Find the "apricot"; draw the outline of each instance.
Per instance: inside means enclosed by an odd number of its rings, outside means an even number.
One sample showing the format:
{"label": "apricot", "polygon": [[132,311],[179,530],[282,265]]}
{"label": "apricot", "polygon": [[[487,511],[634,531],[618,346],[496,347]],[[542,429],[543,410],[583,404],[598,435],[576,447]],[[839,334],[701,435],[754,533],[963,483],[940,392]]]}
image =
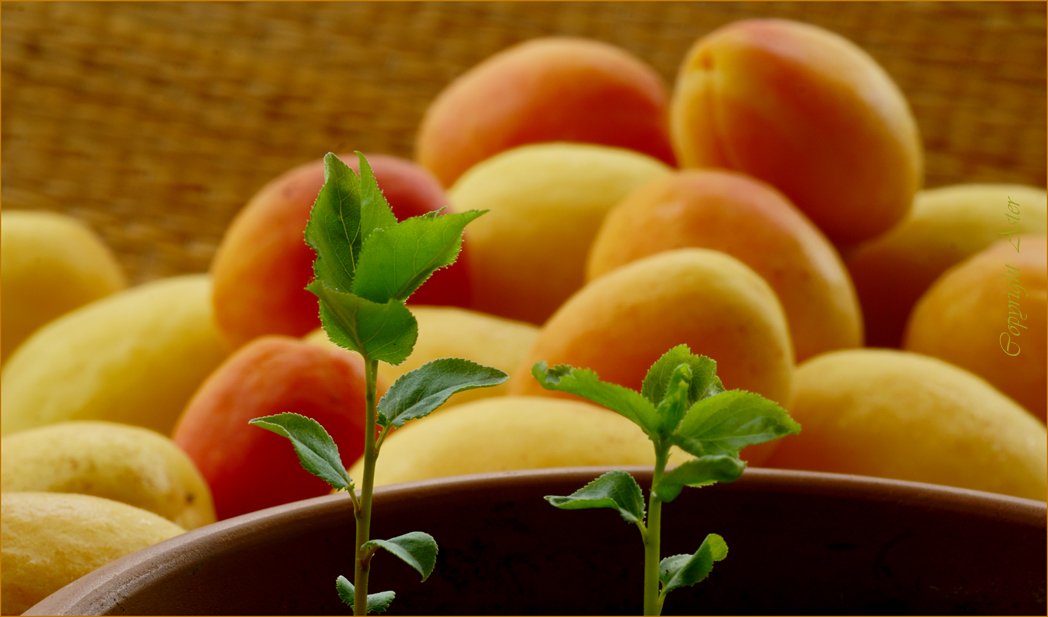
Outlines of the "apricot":
{"label": "apricot", "polygon": [[[323,184],[323,160],[316,160],[290,170],[272,180],[254,195],[229,225],[213,259],[211,271],[214,278],[214,307],[218,323],[231,341],[238,346],[263,333],[302,336],[320,326],[316,297],[304,289],[313,277],[314,251],[305,243],[304,232],[312,206]],[[410,161],[389,155],[368,155],[368,161],[382,190],[399,220],[436,210],[447,205],[443,188],[430,173]],[[412,303],[467,305],[469,297],[468,277],[465,270],[469,250],[464,247],[457,263],[438,271],[411,298]],[[356,171],[359,164],[356,155],[341,155],[342,159]]]}
{"label": "apricot", "polygon": [[487,213],[471,224],[464,234],[472,250],[468,268],[473,295],[470,308],[507,318],[540,324],[585,282],[585,264],[589,249],[607,212],[636,187],[671,172],[666,165],[646,155],[623,149],[587,144],[549,143],[524,146],[503,152],[473,167],[448,191],[452,210],[487,209]]}
{"label": "apricot", "polygon": [[766,466],[864,475],[933,483],[1012,495],[1044,501],[1048,488],[1045,426],[978,376],[946,362],[915,353],[884,349],[862,349],[831,352],[805,361],[795,371],[794,394],[787,407],[792,417],[803,426],[801,433],[784,440],[767,461]]}
{"label": "apricot", "polygon": [[17,346],[42,326],[76,308],[126,288],[127,280],[123,269],[112,251],[96,233],[83,223],[68,215],[52,212],[5,209],[0,215],[2,234],[0,249],[2,264],[2,294],[0,298],[0,329],[0,358],[6,359]]}
{"label": "apricot", "polygon": [[415,159],[433,172],[445,186],[451,186],[467,169],[504,150],[531,143],[558,141],[591,143],[636,150],[671,165],[675,162],[667,127],[668,96],[664,82],[654,69],[625,50],[603,42],[574,37],[546,37],[529,40],[494,54],[453,80],[428,106],[416,136]]}
{"label": "apricot", "polygon": [[363,453],[365,417],[363,364],[359,356],[333,346],[312,345],[296,339],[275,335],[263,335],[242,346],[208,377],[190,400],[174,428],[173,439],[193,460],[211,489],[217,518],[222,519],[267,507],[328,493],[330,489],[324,482],[302,469],[288,439],[247,424],[252,418],[284,412],[293,412],[308,416],[322,424],[337,444],[344,463],[348,466]]}
{"label": "apricot", "polygon": [[717,167],[739,170],[777,187],[836,244],[849,245],[886,231],[905,215],[923,178],[923,153],[915,120],[901,91],[877,62],[849,40],[816,26],[780,19],[746,19],[722,27],[696,41],[679,69],[671,104],[671,136],[681,167]]}
{"label": "apricot", "polygon": [[[685,342],[695,354],[705,354],[717,361],[717,372],[726,388],[738,388],[755,392],[783,404],[789,399],[793,367],[793,350],[782,308],[772,289],[759,275],[734,257],[709,249],[685,248],[661,253],[629,263],[592,281],[570,298],[546,323],[510,381],[510,395],[571,396],[545,390],[529,375],[533,363],[544,359],[550,366],[563,363],[593,369],[601,379],[638,390],[651,364],[672,347]],[[757,451],[770,452],[776,442],[759,446]],[[758,465],[760,456],[750,455],[747,459]]]}
{"label": "apricot", "polygon": [[907,320],[915,303],[946,270],[1008,235],[1025,234],[1045,234],[1047,204],[1045,189],[1013,184],[961,184],[920,191],[908,216],[887,233],[856,247],[845,256],[845,263],[852,277],[864,315],[867,344],[871,346],[900,347]]}
{"label": "apricot", "polygon": [[640,187],[609,212],[590,250],[586,272],[589,280],[637,259],[677,248],[696,247],[721,251],[736,257],[764,278],[775,292],[785,312],[798,361],[824,351],[862,346],[862,321],[855,292],[839,255],[822,233],[780,193],[764,183],[735,172],[716,170],[685,170],[657,179]]}
{"label": "apricot", "polygon": [[1048,245],[1044,236],[1017,236],[996,243],[955,266],[942,275],[921,298],[912,312],[904,339],[904,349],[940,358],[964,368],[982,377],[1043,421],[1046,417],[1046,394],[1048,390],[1048,327],[1045,322],[1048,302]]}
{"label": "apricot", "polygon": [[231,350],[216,326],[211,308],[211,280],[207,274],[189,274],[152,281],[115,293],[74,310],[43,326],[16,349],[2,371],[0,432],[6,435],[26,429],[69,420],[104,420],[146,427],[167,435],[189,399],[206,376],[225,359]]}
{"label": "apricot", "polygon": [[[428,362],[447,357],[467,359],[482,365],[496,368],[508,373],[514,370],[538,334],[538,328],[533,324],[506,319],[475,311],[447,306],[413,306],[411,310],[418,324],[418,336],[411,355],[399,365],[379,363],[378,376],[390,384],[402,375]],[[478,399],[504,395],[508,390],[508,385],[504,383],[495,386],[462,391],[452,396],[442,407],[447,407]],[[306,341],[333,345],[323,329],[306,336]]]}
{"label": "apricot", "polygon": [[[539,397],[506,396],[469,402],[411,423],[391,434],[385,442],[376,466],[376,486],[468,474],[557,467],[643,465],[650,466],[654,464],[654,449],[644,433],[626,418],[588,402]],[[359,459],[350,470],[351,477],[360,478],[363,464]]]}

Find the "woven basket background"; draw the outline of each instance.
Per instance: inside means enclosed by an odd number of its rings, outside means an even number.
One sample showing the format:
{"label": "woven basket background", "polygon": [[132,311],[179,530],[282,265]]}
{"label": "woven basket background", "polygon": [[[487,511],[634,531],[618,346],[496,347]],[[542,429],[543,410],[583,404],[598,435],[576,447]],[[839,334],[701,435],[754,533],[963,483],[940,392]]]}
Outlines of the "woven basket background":
{"label": "woven basket background", "polygon": [[415,130],[429,101],[454,77],[496,51],[531,37],[555,34],[584,35],[622,46],[656,68],[671,86],[679,63],[695,39],[729,21],[752,16],[790,17],[827,27],[857,42],[884,66],[908,97],[919,123],[926,149],[926,186],[975,181],[1019,182],[1046,185],[1046,3],[426,3],[2,3],[2,207],[61,210],[87,221],[115,250],[135,282],[183,272],[205,271],[229,220],[263,183],[289,168],[332,151],[358,150],[411,157]]}

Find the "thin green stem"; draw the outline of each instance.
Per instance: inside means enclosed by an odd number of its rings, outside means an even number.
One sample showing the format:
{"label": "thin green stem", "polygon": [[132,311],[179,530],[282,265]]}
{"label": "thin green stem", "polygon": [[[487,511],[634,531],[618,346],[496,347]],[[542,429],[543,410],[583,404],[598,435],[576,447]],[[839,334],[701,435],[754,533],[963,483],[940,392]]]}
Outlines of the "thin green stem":
{"label": "thin green stem", "polygon": [[644,565],[644,586],[643,605],[644,615],[649,616],[660,615],[663,599],[660,595],[660,582],[659,578],[660,562],[661,511],[662,501],[658,497],[655,490],[661,481],[667,463],[668,455],[667,449],[656,444],[656,460],[650,492],[647,519],[647,531],[644,537],[645,556]]}
{"label": "thin green stem", "polygon": [[378,360],[373,360],[365,356],[365,439],[363,477],[361,483],[360,506],[356,512],[356,541],[354,579],[354,615],[367,615],[368,582],[371,556],[370,552],[365,551],[364,546],[370,539],[370,531],[375,468],[378,452],[376,441],[377,409],[376,405],[377,377]]}

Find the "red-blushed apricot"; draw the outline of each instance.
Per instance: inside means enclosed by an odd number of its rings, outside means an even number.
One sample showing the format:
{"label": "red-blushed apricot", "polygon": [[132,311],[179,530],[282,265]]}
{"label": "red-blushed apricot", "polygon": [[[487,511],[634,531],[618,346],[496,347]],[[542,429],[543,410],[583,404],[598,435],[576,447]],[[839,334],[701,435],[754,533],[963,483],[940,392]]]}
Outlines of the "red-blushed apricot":
{"label": "red-blushed apricot", "polygon": [[359,355],[333,346],[318,346],[287,337],[266,335],[255,339],[242,347],[208,377],[190,401],[174,429],[173,439],[192,459],[210,486],[217,518],[222,519],[271,506],[328,493],[330,489],[325,483],[302,469],[288,439],[248,424],[252,418],[291,411],[311,417],[323,425],[338,445],[343,462],[347,467],[363,453],[365,390],[364,367]]}
{"label": "red-blushed apricot", "polygon": [[467,169],[499,152],[525,144],[553,141],[592,143],[636,150],[672,165],[674,160],[667,124],[668,96],[664,82],[654,69],[624,49],[603,42],[573,37],[544,37],[526,41],[495,54],[459,76],[429,104],[416,136],[416,160],[435,174],[445,186],[451,186]]}
{"label": "red-blushed apricot", "polygon": [[[320,326],[316,297],[304,289],[312,279],[314,252],[305,242],[304,233],[311,209],[324,181],[323,160],[317,160],[292,169],[266,184],[245,206],[230,224],[215,254],[211,267],[214,283],[213,300],[217,322],[230,341],[237,345],[264,334],[304,335]],[[388,155],[367,155],[368,161],[382,190],[399,220],[437,210],[447,205],[443,188],[431,174],[411,161]],[[435,273],[410,299],[412,303],[463,306],[469,303],[469,279],[466,271],[467,251],[464,247],[456,263]],[[340,155],[357,172],[359,163],[355,155]]]}
{"label": "red-blushed apricot", "polygon": [[679,248],[695,247],[722,251],[747,264],[771,286],[784,308],[798,361],[829,350],[862,346],[862,318],[850,278],[837,252],[823,234],[779,192],[760,181],[735,172],[712,170],[684,170],[655,179],[635,190],[608,213],[590,249],[587,270],[589,280],[643,257]]}
{"label": "red-blushed apricot", "polygon": [[761,179],[782,191],[836,244],[852,244],[884,232],[905,215],[923,179],[923,153],[916,122],[901,91],[872,57],[847,39],[815,26],[782,19],[747,19],[724,26],[698,40],[684,59],[675,84],[671,106],[671,135],[681,167],[720,167],[738,170]]}

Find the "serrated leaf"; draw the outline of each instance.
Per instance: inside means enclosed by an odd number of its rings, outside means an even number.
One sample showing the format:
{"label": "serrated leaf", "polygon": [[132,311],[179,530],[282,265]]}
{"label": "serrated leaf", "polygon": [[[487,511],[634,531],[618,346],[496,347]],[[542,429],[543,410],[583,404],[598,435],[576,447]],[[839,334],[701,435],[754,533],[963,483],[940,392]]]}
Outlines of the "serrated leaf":
{"label": "serrated leaf", "polygon": [[644,521],[645,511],[643,492],[636,480],[628,473],[616,470],[603,474],[580,489],[567,496],[545,496],[546,500],[557,508],[568,510],[607,508],[616,510],[627,523],[640,523]]}
{"label": "serrated leaf", "polygon": [[678,555],[667,557],[660,562],[660,580],[663,586],[662,591],[664,595],[676,589],[693,585],[705,579],[713,569],[714,563],[722,560],[727,556],[728,548],[722,537],[716,534],[708,534],[696,552],[692,555]]}
{"label": "serrated leaf", "polygon": [[336,444],[327,431],[316,421],[304,415],[286,412],[252,419],[249,423],[287,438],[291,443],[302,467],[307,471],[325,481],[336,490],[352,490],[353,484],[344,467]]}
{"label": "serrated leaf", "polygon": [[696,402],[722,392],[724,388],[716,373],[716,361],[706,356],[693,354],[687,345],[681,344],[672,348],[662,355],[649,369],[643,381],[641,391],[642,395],[657,406],[665,396],[674,371],[681,364],[687,364],[691,370],[687,409]]}
{"label": "serrated leaf", "polygon": [[316,279],[306,288],[319,298],[321,321],[325,331],[333,342],[345,348],[356,351],[372,359],[397,365],[409,356],[417,339],[417,321],[401,300],[394,300],[384,303],[377,303],[347,292],[341,292],[330,287]]}
{"label": "serrated leaf", "polygon": [[710,485],[719,482],[731,482],[739,478],[746,467],[746,463],[734,456],[724,455],[708,455],[692,459],[672,469],[665,474],[654,489],[660,500],[667,503],[674,501],[685,486],[697,487]]}
{"label": "serrated leaf", "polygon": [[357,250],[355,254],[359,255],[363,245],[374,231],[389,228],[397,224],[397,220],[390,205],[381,190],[374,175],[369,163],[362,153],[357,152],[360,172],[359,177],[360,223],[361,229],[360,244],[356,245]]}
{"label": "serrated leaf", "polygon": [[[395,598],[395,592],[391,591],[383,591],[385,592],[369,593],[367,600],[367,613],[381,613],[386,611]],[[352,609],[355,605],[355,586],[344,576],[339,576],[336,580],[336,590],[342,602]]]}
{"label": "serrated leaf", "polygon": [[379,422],[381,426],[399,427],[411,420],[424,417],[444,403],[453,395],[464,390],[497,385],[504,382],[508,377],[504,372],[463,359],[443,358],[429,362],[399,377],[390,387],[378,404]]}
{"label": "serrated leaf", "polygon": [[655,406],[638,392],[616,384],[601,381],[594,371],[587,369],[582,369],[563,364],[548,368],[546,362],[537,362],[532,369],[532,374],[543,388],[575,394],[618,413],[636,424],[647,434],[653,438],[657,438],[659,421]]}
{"label": "serrated leaf", "polygon": [[313,267],[316,278],[323,281],[334,290],[350,291],[356,268],[356,261],[362,239],[359,179],[348,166],[332,153],[328,153],[324,158],[325,181],[313,206],[305,230],[305,241],[317,252]]}
{"label": "serrated leaf", "polygon": [[371,540],[363,545],[364,549],[382,548],[399,558],[421,574],[424,582],[432,572],[435,566],[438,549],[435,539],[430,534],[415,531],[386,540],[377,539]]}
{"label": "serrated leaf", "polygon": [[659,434],[664,437],[668,437],[680,422],[690,405],[689,398],[689,391],[692,378],[692,372],[690,366],[686,363],[682,363],[674,367],[664,395],[657,405],[656,411],[659,417]]}
{"label": "serrated leaf", "polygon": [[800,427],[780,405],[758,394],[740,390],[730,390],[699,401],[690,408],[671,438],[672,442],[693,455],[723,454],[736,456],[743,447],[773,440],[800,431]]}
{"label": "serrated leaf", "polygon": [[470,211],[462,213],[417,216],[377,231],[366,238],[359,256],[358,267],[352,292],[376,302],[384,302],[391,299],[405,300],[438,269],[453,264],[461,248],[463,231],[466,225],[484,212]]}

